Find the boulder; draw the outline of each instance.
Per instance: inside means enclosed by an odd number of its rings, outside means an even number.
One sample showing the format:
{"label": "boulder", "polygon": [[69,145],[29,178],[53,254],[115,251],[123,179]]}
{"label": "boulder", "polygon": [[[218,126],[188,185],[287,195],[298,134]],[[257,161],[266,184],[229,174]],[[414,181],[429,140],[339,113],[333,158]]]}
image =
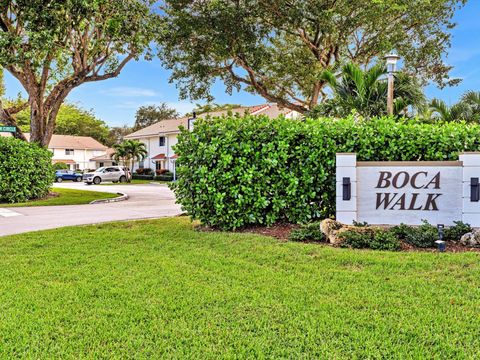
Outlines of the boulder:
{"label": "boulder", "polygon": [[325,236],[328,242],[334,245],[340,245],[344,240],[339,236],[344,232],[348,231],[352,231],[360,233],[364,233],[375,229],[372,227],[361,227],[343,224],[337,221],[330,219],[326,219],[320,222],[320,229]]}
{"label": "boulder", "polygon": [[476,247],[480,246],[480,230],[475,230],[472,232],[470,232],[463,235],[460,240],[460,243],[465,246],[472,247]]}
{"label": "boulder", "polygon": [[325,236],[329,243],[333,244],[337,244],[341,243],[341,239],[339,239],[336,235],[339,230],[344,226],[340,223],[334,220],[330,219],[326,219],[320,222],[320,229],[321,231]]}

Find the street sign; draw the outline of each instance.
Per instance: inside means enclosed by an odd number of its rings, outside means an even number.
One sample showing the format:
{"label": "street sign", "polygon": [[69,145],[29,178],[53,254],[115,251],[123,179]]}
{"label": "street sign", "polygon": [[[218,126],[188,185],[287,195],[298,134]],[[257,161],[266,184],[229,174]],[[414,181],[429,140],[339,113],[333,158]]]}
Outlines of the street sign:
{"label": "street sign", "polygon": [[0,126],[0,132],[8,132],[15,133],[16,131],[16,127],[14,126]]}

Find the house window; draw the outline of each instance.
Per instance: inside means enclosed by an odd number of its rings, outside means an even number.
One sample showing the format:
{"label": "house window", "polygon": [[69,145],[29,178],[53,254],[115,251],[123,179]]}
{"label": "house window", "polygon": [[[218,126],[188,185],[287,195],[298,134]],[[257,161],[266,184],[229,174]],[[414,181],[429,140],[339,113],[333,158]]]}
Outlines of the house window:
{"label": "house window", "polygon": [[99,165],[99,167],[104,167],[104,162],[100,162]]}
{"label": "house window", "polygon": [[162,163],[161,161],[157,161],[156,164],[156,170],[162,170]]}
{"label": "house window", "polygon": [[165,146],[165,136],[160,136],[159,139],[159,145],[160,147]]}
{"label": "house window", "polygon": [[74,170],[79,170],[80,169],[80,165],[79,164],[75,164],[74,166]]}
{"label": "house window", "polygon": [[74,149],[65,149],[65,155],[74,155]]}

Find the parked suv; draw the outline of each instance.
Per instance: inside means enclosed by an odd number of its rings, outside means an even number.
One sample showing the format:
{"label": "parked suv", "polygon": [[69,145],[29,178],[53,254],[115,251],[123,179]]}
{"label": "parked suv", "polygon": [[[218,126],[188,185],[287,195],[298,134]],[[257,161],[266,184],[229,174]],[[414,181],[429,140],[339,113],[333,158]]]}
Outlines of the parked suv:
{"label": "parked suv", "polygon": [[110,181],[115,183],[118,182],[122,182],[122,183],[127,181],[127,176],[131,177],[127,169],[121,166],[110,166],[108,167],[101,167],[93,172],[87,173],[83,175],[83,179],[86,184],[99,184],[105,181]]}
{"label": "parked suv", "polygon": [[74,171],[68,170],[56,170],[55,175],[55,181],[60,183],[64,180],[71,180],[77,182],[81,181],[82,179],[82,174],[79,174]]}

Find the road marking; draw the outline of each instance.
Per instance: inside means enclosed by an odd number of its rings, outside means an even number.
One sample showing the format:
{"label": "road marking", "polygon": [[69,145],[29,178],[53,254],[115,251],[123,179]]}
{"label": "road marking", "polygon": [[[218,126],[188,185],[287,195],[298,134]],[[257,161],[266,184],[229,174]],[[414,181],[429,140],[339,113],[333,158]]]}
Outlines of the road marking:
{"label": "road marking", "polygon": [[0,217],[8,217],[21,216],[23,215],[14,211],[3,208],[0,208]]}

